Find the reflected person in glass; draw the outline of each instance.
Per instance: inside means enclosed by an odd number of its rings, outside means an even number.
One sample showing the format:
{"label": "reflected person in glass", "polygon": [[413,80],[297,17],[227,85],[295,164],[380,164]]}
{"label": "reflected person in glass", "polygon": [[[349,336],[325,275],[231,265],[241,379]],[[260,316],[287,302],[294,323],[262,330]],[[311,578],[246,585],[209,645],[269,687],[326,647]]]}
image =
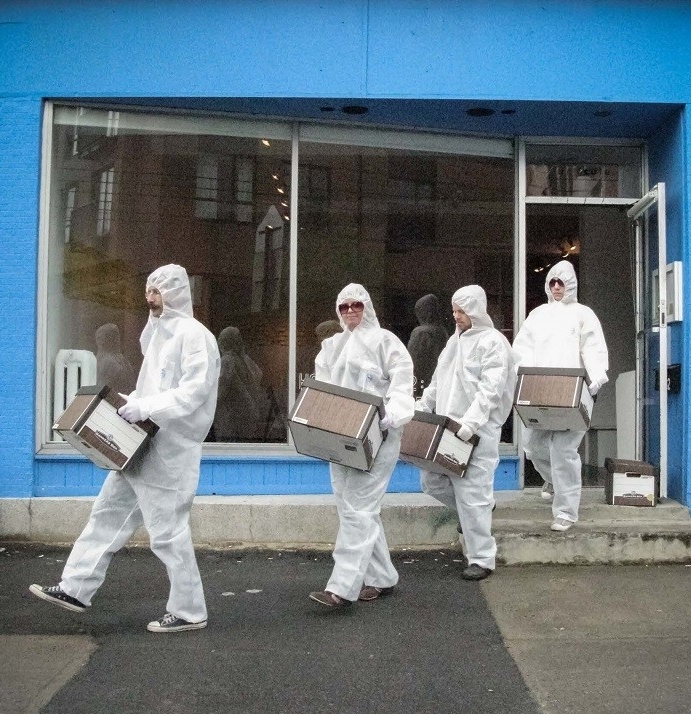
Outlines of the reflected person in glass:
{"label": "reflected person in glass", "polygon": [[414,364],[415,384],[415,395],[420,396],[425,387],[430,384],[437,362],[437,358],[446,345],[449,335],[443,323],[440,300],[433,294],[428,294],[418,299],[415,305],[415,314],[419,324],[411,333],[407,347]]}
{"label": "reflected person in glass", "polygon": [[217,407],[213,425],[215,440],[219,442],[255,442],[261,439],[264,431],[263,424],[267,416],[268,402],[261,385],[263,372],[254,360],[247,354],[241,334],[237,327],[229,326],[222,330],[218,338],[218,344],[221,356],[221,368],[219,380]]}
{"label": "reflected person in glass", "polygon": [[99,327],[95,333],[95,340],[97,347],[97,386],[100,388],[107,385],[116,392],[129,394],[135,387],[136,375],[132,366],[122,352],[120,332],[118,326],[112,323],[107,323]]}

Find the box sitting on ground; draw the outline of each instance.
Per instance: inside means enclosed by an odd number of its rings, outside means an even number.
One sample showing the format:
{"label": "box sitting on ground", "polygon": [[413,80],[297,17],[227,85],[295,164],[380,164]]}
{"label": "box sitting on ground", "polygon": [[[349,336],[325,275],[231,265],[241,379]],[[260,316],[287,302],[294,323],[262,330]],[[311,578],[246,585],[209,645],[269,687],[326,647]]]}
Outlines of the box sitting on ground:
{"label": "box sitting on ground", "polygon": [[606,472],[605,485],[605,498],[607,503],[611,505],[619,505],[645,507],[654,507],[659,499],[659,478],[651,464],[644,462],[631,460],[615,459],[607,457],[605,461]]}
{"label": "box sitting on ground", "polygon": [[300,392],[290,414],[288,423],[297,451],[302,454],[365,471],[370,469],[384,439],[379,425],[384,413],[383,397],[337,386],[307,377],[302,383]]}
{"label": "box sitting on ground", "polygon": [[117,410],[127,402],[109,387],[86,386],[79,389],[73,400],[53,426],[54,430],[60,433],[64,439],[101,468],[120,471],[126,467],[131,461],[146,445],[149,439],[157,433],[159,426],[150,420],[131,424],[117,414]]}
{"label": "box sitting on ground", "polygon": [[515,409],[526,427],[533,429],[557,431],[587,431],[590,426],[594,401],[587,388],[588,382],[585,369],[519,367],[514,400]]}
{"label": "box sitting on ground", "polygon": [[428,471],[453,476],[464,476],[474,448],[480,440],[475,434],[469,441],[462,441],[456,434],[461,425],[448,417],[416,411],[412,421],[405,425],[401,443],[400,459]]}

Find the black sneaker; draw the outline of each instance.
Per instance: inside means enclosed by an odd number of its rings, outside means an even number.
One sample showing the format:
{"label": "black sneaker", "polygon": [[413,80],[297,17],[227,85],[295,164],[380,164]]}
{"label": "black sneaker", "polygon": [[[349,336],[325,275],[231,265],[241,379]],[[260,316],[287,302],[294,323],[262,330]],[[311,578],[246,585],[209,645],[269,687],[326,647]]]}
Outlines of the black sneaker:
{"label": "black sneaker", "polygon": [[75,612],[82,612],[86,610],[86,606],[76,599],[63,592],[59,586],[50,586],[48,587],[32,584],[29,589],[32,594],[46,601],[68,610]]}
{"label": "black sneaker", "polygon": [[190,622],[177,617],[171,613],[166,613],[163,617],[158,620],[148,623],[147,628],[149,632],[161,633],[166,632],[177,632],[207,628],[207,620],[196,623]]}
{"label": "black sneaker", "polygon": [[494,572],[491,570],[483,567],[476,563],[472,563],[463,570],[461,577],[466,580],[477,581],[484,579],[490,576]]}

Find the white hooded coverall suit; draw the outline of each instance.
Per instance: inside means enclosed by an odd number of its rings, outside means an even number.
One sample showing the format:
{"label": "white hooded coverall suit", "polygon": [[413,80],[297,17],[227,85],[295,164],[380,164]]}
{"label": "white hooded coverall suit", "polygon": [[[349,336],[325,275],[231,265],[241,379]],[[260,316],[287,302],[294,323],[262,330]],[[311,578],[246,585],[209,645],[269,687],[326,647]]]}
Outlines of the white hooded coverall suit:
{"label": "white hooded coverall suit", "polygon": [[392,563],[380,516],[381,503],[399,456],[403,426],[412,419],[414,411],[413,386],[413,363],[405,346],[393,333],[380,327],[368,292],[360,284],[348,284],[338,296],[337,306],[347,300],[360,301],[365,305],[361,322],[351,331],[339,314],[339,319],[344,331],[324,340],[315,362],[315,375],[317,379],[339,386],[378,395],[384,398],[386,417],[389,423],[388,433],[368,473],[338,464],[330,464],[331,481],[339,518],[339,529],[333,553],[334,567],[325,590],[349,601],[357,601],[362,585],[384,588],[397,585],[398,575]]}
{"label": "white hooded coverall suit", "polygon": [[466,428],[466,438],[477,434],[479,440],[463,477],[450,476],[421,470],[422,490],[457,512],[462,527],[468,564],[476,564],[488,570],[495,570],[496,542],[491,533],[494,473],[499,461],[499,445],[502,427],[511,412],[516,378],[515,358],[509,342],[494,326],[487,312],[486,294],[480,286],[470,285],[460,289],[453,295],[452,302],[466,313],[473,325],[463,332],[457,327],[440,356],[431,382],[416,404],[416,409],[450,417]]}
{"label": "white hooded coverall suit", "polygon": [[207,619],[205,599],[191,538],[189,515],[198,484],[202,444],[209,431],[215,411],[220,361],[215,338],[193,315],[189,282],[186,271],[181,266],[168,265],[155,270],[147,279],[147,288],[156,287],[162,296],[163,310],[159,318],[150,315],[140,339],[144,358],[135,389],[128,397],[128,404],[135,400],[143,419],[150,418],[161,427],[141,457],[123,471],[109,473],[93,506],[88,524],[75,543],[65,566],[60,586],[64,592],[88,606],[105,577],[106,571],[114,553],[124,546],[137,528],[143,524],[148,531],[151,549],[165,565],[170,582],[167,611],[189,622],[200,622]]}
{"label": "white hooded coverall suit", "polygon": [[[607,381],[608,353],[601,325],[593,310],[577,302],[577,279],[572,263],[561,260],[551,268],[546,277],[545,286],[548,302],[532,310],[519,330],[513,345],[522,367],[542,367],[585,368],[590,380],[589,391],[594,395]],[[581,461],[578,449],[586,431],[548,431],[525,428],[523,445],[527,459],[531,460],[545,482],[554,484],[554,495],[552,505],[553,517],[577,522],[581,493]],[[548,285],[554,277],[564,282],[564,297],[560,300],[555,300]]]}

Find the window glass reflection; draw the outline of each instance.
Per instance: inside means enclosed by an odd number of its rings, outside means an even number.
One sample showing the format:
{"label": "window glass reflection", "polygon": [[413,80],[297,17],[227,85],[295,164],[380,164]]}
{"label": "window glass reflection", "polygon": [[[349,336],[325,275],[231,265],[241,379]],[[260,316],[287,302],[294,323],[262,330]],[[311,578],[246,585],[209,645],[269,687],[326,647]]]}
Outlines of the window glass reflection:
{"label": "window glass reflection", "polygon": [[527,196],[546,196],[624,198],[638,197],[640,193],[641,157],[640,147],[626,146],[543,145],[528,145],[526,149],[527,186],[526,190]]}
{"label": "window glass reflection", "polygon": [[228,126],[220,133],[199,131],[195,119],[174,118],[176,131],[169,119],[80,108],[57,107],[55,113],[50,218],[47,342],[51,412],[59,411],[77,385],[109,382],[120,391],[130,391],[142,360],[138,340],[147,316],[144,294],[145,277],[160,265],[174,262],[185,266],[190,278],[195,316],[217,336],[222,353],[222,373],[217,414],[208,441],[271,443],[286,443],[285,418],[288,400],[288,282],[290,142],[268,136],[227,136]]}
{"label": "window glass reflection", "polygon": [[[430,379],[438,355],[454,328],[450,303],[452,294],[462,285],[478,283],[486,290],[492,319],[510,341],[513,337],[513,253],[514,167],[511,159],[427,153],[413,150],[360,147],[303,141],[300,146],[299,187],[297,364],[298,378],[312,373],[323,326],[338,319],[335,302],[338,289],[352,281],[363,284],[371,294],[381,326],[391,330],[408,345],[415,362],[417,395]],[[505,430],[504,440],[512,440],[510,423]]]}

